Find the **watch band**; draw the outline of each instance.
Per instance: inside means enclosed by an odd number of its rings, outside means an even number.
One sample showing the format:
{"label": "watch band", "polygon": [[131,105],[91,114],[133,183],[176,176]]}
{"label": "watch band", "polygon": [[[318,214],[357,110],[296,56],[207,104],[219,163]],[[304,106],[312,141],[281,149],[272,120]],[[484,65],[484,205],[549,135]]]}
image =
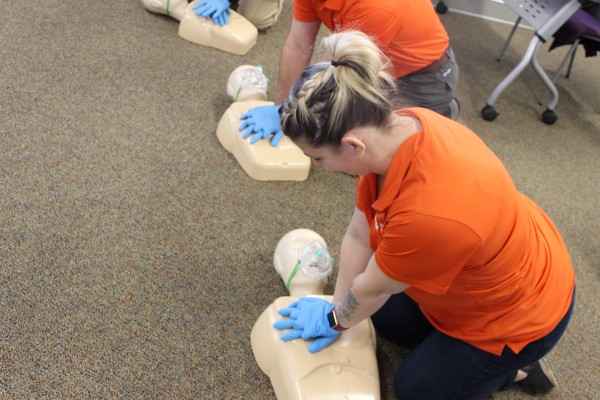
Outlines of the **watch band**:
{"label": "watch band", "polygon": [[334,329],[334,330],[339,332],[349,329],[340,325],[337,315],[337,314],[334,307],[327,315],[328,320],[330,328]]}

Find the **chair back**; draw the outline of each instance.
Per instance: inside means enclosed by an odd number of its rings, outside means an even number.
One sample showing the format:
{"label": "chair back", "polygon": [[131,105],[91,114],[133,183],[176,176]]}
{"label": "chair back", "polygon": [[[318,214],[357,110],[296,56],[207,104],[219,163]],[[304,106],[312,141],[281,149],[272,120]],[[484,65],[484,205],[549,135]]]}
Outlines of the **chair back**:
{"label": "chair back", "polygon": [[554,32],[555,32],[579,9],[581,5],[578,0],[504,0],[505,4],[530,25],[532,26],[535,31],[537,36],[544,41],[550,38]]}

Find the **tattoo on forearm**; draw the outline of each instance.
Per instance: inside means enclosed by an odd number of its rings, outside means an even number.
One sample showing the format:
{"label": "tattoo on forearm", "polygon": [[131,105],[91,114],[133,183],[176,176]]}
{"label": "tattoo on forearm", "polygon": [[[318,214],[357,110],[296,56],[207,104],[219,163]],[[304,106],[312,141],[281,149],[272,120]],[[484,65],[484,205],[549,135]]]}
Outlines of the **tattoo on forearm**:
{"label": "tattoo on forearm", "polygon": [[348,321],[350,320],[352,315],[358,308],[359,304],[356,298],[352,293],[352,289],[354,282],[351,283],[349,287],[344,301],[342,307],[338,310],[343,320]]}

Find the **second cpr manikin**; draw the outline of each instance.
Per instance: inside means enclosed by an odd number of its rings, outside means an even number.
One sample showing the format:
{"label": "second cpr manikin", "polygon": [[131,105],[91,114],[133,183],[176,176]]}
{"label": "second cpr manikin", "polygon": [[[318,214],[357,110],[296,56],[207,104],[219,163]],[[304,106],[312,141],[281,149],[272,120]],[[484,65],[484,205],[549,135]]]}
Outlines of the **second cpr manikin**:
{"label": "second cpr manikin", "polygon": [[279,338],[286,332],[273,329],[273,323],[283,318],[276,312],[304,295],[319,296],[331,302],[332,297],[322,295],[328,278],[311,279],[297,270],[299,263],[299,253],[307,242],[318,241],[326,248],[324,239],[315,232],[307,229],[298,229],[287,233],[279,242],[274,253],[274,261],[275,269],[289,289],[290,296],[279,297],[260,315],[251,332],[251,344],[254,355],[260,369],[269,377],[278,400],[331,400],[335,399],[376,400],[380,398],[380,388],[376,355],[376,338],[374,329],[369,319],[341,333],[340,337],[331,345],[316,353],[308,353],[308,342],[301,339],[285,342]]}
{"label": "second cpr manikin", "polygon": [[214,48],[237,55],[245,55],[257,42],[258,31],[256,27],[241,15],[234,11],[228,16],[230,22],[223,26],[215,24],[212,20],[196,15],[193,6],[202,0],[196,0],[187,6],[181,19],[178,32],[179,36],[193,43]]}
{"label": "second cpr manikin", "polygon": [[273,102],[263,101],[239,101],[231,104],[222,116],[217,128],[217,137],[222,146],[234,155],[238,162],[249,176],[257,180],[264,181],[284,180],[295,181],[302,181],[308,178],[311,164],[310,160],[287,136],[283,136],[277,146],[273,147],[268,140],[261,140],[254,144],[250,144],[250,138],[244,139],[239,127],[242,121],[240,117],[253,107],[264,105],[273,105]]}

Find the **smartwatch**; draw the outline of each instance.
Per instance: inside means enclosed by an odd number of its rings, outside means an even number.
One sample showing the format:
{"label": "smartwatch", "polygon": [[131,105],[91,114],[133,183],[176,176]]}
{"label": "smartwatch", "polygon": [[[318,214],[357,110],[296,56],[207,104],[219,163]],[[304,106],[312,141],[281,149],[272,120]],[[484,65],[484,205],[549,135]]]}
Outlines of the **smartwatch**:
{"label": "smartwatch", "polygon": [[328,320],[329,324],[329,327],[339,332],[346,330],[347,328],[342,327],[339,323],[339,321],[334,307],[327,315]]}

